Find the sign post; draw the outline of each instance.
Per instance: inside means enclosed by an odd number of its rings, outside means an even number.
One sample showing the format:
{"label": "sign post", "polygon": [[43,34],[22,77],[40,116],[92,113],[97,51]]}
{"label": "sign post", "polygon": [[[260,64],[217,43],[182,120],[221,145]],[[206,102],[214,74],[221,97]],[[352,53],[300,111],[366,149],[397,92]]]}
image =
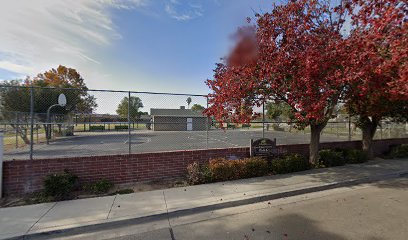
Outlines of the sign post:
{"label": "sign post", "polygon": [[255,156],[266,157],[266,158],[271,156],[275,153],[276,149],[276,139],[272,140],[267,138],[262,138],[255,140],[251,139],[251,146],[250,148],[251,152],[251,156]]}
{"label": "sign post", "polygon": [[274,157],[278,155],[284,154],[287,152],[284,150],[276,147],[276,138],[272,140],[268,138],[261,138],[256,140],[251,139],[250,144],[250,156],[253,157],[262,157],[271,160],[272,157]]}

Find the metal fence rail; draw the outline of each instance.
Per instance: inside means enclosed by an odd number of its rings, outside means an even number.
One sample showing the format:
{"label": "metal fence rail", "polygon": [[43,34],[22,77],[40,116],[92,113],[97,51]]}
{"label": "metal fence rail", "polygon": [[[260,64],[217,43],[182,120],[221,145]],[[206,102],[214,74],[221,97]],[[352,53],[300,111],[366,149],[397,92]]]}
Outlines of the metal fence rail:
{"label": "metal fence rail", "polygon": [[[309,143],[310,128],[297,130],[291,122],[268,119],[265,106],[254,110],[260,113],[259,118],[247,124],[225,123],[221,124],[202,114],[202,109],[208,107],[207,95],[176,93],[168,93],[98,90],[86,90],[63,88],[44,88],[20,86],[0,86],[0,127],[4,132],[4,160],[59,158],[78,156],[110,155],[165,151],[221,148],[249,146],[250,139],[263,137],[276,138],[279,144]],[[331,120],[323,131],[321,141],[348,141],[361,139],[361,132],[356,126],[355,122],[347,116],[340,115],[337,119]],[[407,124],[403,124],[383,121],[376,134],[376,139],[403,137],[408,137]],[[64,94],[67,99],[67,106],[61,107],[56,105],[60,94]]]}

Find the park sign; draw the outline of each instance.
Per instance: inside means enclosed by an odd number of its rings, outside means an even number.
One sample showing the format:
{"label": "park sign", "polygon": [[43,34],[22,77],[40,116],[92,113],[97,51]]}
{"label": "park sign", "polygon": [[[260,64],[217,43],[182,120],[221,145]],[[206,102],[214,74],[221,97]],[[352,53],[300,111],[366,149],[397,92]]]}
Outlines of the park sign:
{"label": "park sign", "polygon": [[250,146],[250,151],[251,157],[255,157],[257,156],[267,158],[278,155],[283,153],[276,147],[276,139],[272,140],[268,138],[262,138],[255,140],[251,139]]}

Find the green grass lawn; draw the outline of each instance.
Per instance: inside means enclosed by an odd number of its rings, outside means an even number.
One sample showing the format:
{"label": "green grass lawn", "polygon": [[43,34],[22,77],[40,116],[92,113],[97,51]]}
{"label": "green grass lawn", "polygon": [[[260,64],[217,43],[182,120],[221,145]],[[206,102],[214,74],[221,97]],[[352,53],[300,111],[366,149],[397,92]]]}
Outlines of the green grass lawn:
{"label": "green grass lawn", "polygon": [[[74,132],[78,132],[89,131],[90,126],[104,126],[106,132],[107,131],[115,131],[115,126],[126,126],[129,124],[125,123],[111,123],[107,124],[99,123],[94,123],[90,124],[84,123],[86,124],[75,124],[74,127]],[[147,129],[146,126],[146,124],[142,123],[136,124],[138,123],[131,123],[131,129],[134,130],[143,130]],[[104,131],[102,130],[95,130],[98,131]]]}
{"label": "green grass lawn", "polygon": [[[26,145],[23,140],[19,135],[16,141],[16,135],[12,135],[8,134],[3,139],[3,141],[4,149],[7,150],[15,149],[18,145],[18,148],[26,146]],[[38,136],[36,132],[34,132],[34,144],[41,143],[45,142],[46,140],[45,132],[43,130],[41,134],[39,131]],[[28,138],[30,138],[30,135],[28,135]]]}

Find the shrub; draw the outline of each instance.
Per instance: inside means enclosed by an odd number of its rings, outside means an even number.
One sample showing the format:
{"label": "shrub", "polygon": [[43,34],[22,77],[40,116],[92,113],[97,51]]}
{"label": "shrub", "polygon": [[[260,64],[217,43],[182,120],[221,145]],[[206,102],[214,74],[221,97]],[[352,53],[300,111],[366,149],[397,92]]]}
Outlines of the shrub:
{"label": "shrub", "polygon": [[408,157],[408,144],[405,144],[398,146],[391,151],[391,157],[394,158],[403,158]]}
{"label": "shrub", "polygon": [[219,181],[236,179],[235,175],[237,174],[236,172],[241,170],[236,168],[239,166],[233,166],[237,164],[233,163],[240,160],[229,160],[222,158],[217,158],[219,159],[214,159],[210,160],[209,164],[209,168],[213,175],[214,180]]}
{"label": "shrub", "polygon": [[334,150],[327,149],[325,150],[320,150],[319,153],[319,167],[324,167],[341,166],[346,164],[346,162],[343,155],[343,152]]}
{"label": "shrub", "polygon": [[235,129],[236,127],[236,125],[234,124],[227,124],[227,129]]}
{"label": "shrub", "polygon": [[127,130],[129,128],[128,125],[115,125],[114,128],[116,130]]}
{"label": "shrub", "polygon": [[77,185],[78,177],[75,175],[65,170],[64,172],[60,173],[53,174],[47,175],[44,181],[44,192],[47,196],[51,196],[58,200],[59,199],[64,199],[68,197],[70,195]]}
{"label": "shrub", "polygon": [[200,182],[200,167],[198,163],[196,162],[193,163],[188,165],[187,168],[187,179],[190,184],[199,184]]}
{"label": "shrub", "polygon": [[98,181],[84,186],[84,190],[88,191],[95,194],[107,193],[113,186],[113,184],[111,181],[104,179],[102,179]]}
{"label": "shrub", "polygon": [[211,172],[214,180],[220,181],[229,180],[262,176],[267,174],[269,170],[267,161],[261,158],[249,158],[238,160],[229,160],[222,158],[210,160],[209,169]]}
{"label": "shrub", "polygon": [[208,167],[207,165],[201,165],[196,162],[192,163],[187,166],[188,176],[188,181],[190,184],[194,184],[207,183],[212,181],[212,173]]}
{"label": "shrub", "polygon": [[200,169],[201,175],[201,179],[203,183],[208,183],[213,181],[213,175],[208,165],[202,165]]}
{"label": "shrub", "polygon": [[105,130],[105,126],[103,125],[93,125],[92,127],[92,124],[89,128],[90,131],[103,130],[101,131]]}
{"label": "shrub", "polygon": [[344,155],[345,153],[345,158],[347,163],[352,164],[363,163],[368,161],[368,154],[365,152],[361,150],[355,149],[347,149],[349,150],[345,150]]}
{"label": "shrub", "polygon": [[267,174],[268,174],[269,170],[268,162],[265,159],[253,157],[254,158],[248,158],[243,160],[244,164],[244,173],[246,176],[244,177],[256,177],[263,176]]}
{"label": "shrub", "polygon": [[288,173],[302,171],[310,169],[310,165],[307,159],[303,156],[299,154],[292,154],[290,155],[282,156],[282,157],[274,159],[271,162],[271,169],[273,173],[278,174]]}

